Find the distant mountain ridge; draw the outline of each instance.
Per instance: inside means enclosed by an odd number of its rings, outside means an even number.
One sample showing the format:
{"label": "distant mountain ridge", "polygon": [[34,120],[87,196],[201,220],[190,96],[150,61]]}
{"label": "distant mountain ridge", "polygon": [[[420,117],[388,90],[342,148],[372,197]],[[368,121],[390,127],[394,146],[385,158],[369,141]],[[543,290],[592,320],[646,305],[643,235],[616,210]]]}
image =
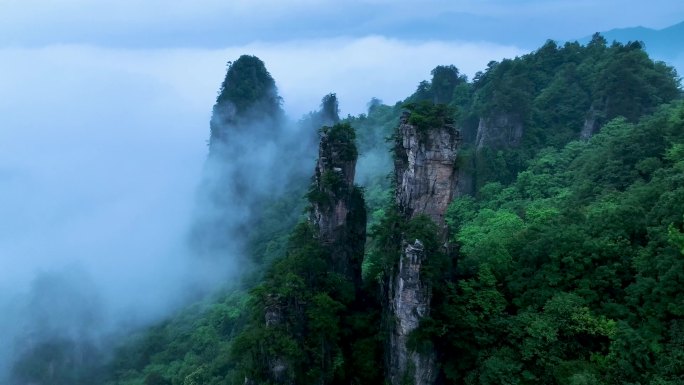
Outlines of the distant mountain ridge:
{"label": "distant mountain ridge", "polygon": [[646,48],[655,52],[661,53],[664,55],[672,55],[672,53],[676,53],[680,54],[684,53],[684,21],[663,29],[656,30],[640,26],[639,27],[615,29],[603,33],[604,37],[609,41],[614,40],[622,42],[633,40],[639,40],[646,43]]}
{"label": "distant mountain ridge", "polygon": [[[640,26],[635,27],[614,29],[600,33],[605,37],[608,42],[617,41],[623,43],[630,41],[642,41],[645,45],[646,50],[654,59],[664,61],[676,68],[680,76],[684,74],[684,21],[671,26],[658,30]],[[592,39],[590,35],[579,40],[581,43],[586,44]]]}

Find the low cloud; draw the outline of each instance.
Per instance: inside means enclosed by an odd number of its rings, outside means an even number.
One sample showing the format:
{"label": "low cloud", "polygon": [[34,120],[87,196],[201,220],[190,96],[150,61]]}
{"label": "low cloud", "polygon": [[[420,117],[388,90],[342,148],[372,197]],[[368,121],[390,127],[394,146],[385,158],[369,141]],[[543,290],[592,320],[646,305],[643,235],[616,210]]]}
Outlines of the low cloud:
{"label": "low cloud", "polygon": [[[73,45],[0,49],[0,218],[0,322],[9,332],[0,348],[0,370],[7,366],[13,347],[7,343],[36,324],[30,303],[40,302],[42,311],[53,311],[41,301],[52,281],[60,289],[51,294],[87,293],[83,306],[69,302],[55,309],[69,314],[73,306],[84,314],[94,311],[102,318],[89,324],[95,334],[108,333],[123,323],[138,324],[160,318],[181,304],[187,283],[197,279],[197,266],[189,255],[187,241],[206,155],[211,109],[228,62],[245,53],[259,56],[275,78],[287,112],[293,120],[318,107],[322,96],[336,91],[343,115],[362,113],[372,96],[391,104],[409,95],[437,64],[454,64],[469,76],[486,67],[486,62],[524,53],[518,48],[487,44],[401,41],[377,37],[358,39],[333,39],[310,41],[294,41],[279,45],[260,43],[221,49],[181,49],[129,50]],[[49,327],[62,328],[71,321],[54,314]]]}
{"label": "low cloud", "polygon": [[429,71],[438,64],[455,64],[467,75],[484,68],[487,62],[523,53],[517,48],[485,44],[436,42],[418,43],[371,37],[367,38],[292,42],[281,45],[258,44],[214,50],[122,50],[83,46],[55,46],[33,49],[0,49],[0,159],[0,249],[3,268],[0,272],[0,285],[25,286],[36,271],[62,267],[65,263],[84,262],[90,269],[101,270],[102,282],[137,284],[128,278],[138,273],[126,270],[129,264],[148,268],[149,275],[172,251],[176,251],[192,208],[193,196],[207,151],[208,125],[211,109],[228,61],[244,53],[259,55],[275,78],[287,112],[293,120],[318,107],[322,95],[336,91],[343,115],[363,113],[372,96],[391,104],[411,94],[421,80],[429,78]]}

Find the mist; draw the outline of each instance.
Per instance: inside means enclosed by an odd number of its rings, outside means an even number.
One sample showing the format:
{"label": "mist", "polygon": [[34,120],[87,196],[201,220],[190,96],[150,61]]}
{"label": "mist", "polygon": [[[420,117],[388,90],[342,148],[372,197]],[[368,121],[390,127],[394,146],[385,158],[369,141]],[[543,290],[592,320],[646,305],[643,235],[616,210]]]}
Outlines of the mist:
{"label": "mist", "polygon": [[[231,206],[218,212],[201,197],[200,186],[228,165],[207,163],[210,112],[227,63],[246,52],[260,57],[276,80],[290,123],[318,106],[323,95],[336,91],[343,115],[365,112],[367,101],[376,96],[392,104],[412,91],[436,63],[453,62],[469,75],[485,67],[487,61],[521,53],[517,48],[485,44],[432,42],[418,43],[372,37],[360,39],[340,39],[293,42],[281,45],[256,44],[212,50],[169,49],[145,51],[65,45],[36,48],[0,48],[0,208],[0,325],[6,332],[0,344],[0,384],[15,361],[31,349],[51,341],[77,341],[81,359],[92,359],[108,349],[111,336],[124,336],[139,327],[161,320],[200,294],[238,282],[243,266],[241,238],[218,258],[200,259],[188,239],[199,215],[220,215],[237,228],[251,215],[247,206]],[[292,123],[281,126],[281,135],[270,136],[260,129],[236,140],[235,147],[248,154],[227,167],[251,167],[250,196],[278,192],[290,175],[313,172],[313,149],[301,137]],[[303,154],[299,162],[282,162],[290,153]],[[387,159],[366,158],[372,163]]]}
{"label": "mist", "polygon": [[25,352],[44,343],[64,340],[97,344],[102,338],[129,327],[155,321],[179,305],[188,267],[184,241],[192,209],[194,192],[206,150],[202,138],[207,119],[206,111],[194,110],[164,82],[111,65],[99,65],[86,61],[82,52],[67,49],[63,56],[55,56],[50,50],[3,52],[2,81],[3,96],[0,105],[0,214],[2,218],[0,236],[0,304],[3,324],[10,325],[0,347],[0,362],[5,370]]}

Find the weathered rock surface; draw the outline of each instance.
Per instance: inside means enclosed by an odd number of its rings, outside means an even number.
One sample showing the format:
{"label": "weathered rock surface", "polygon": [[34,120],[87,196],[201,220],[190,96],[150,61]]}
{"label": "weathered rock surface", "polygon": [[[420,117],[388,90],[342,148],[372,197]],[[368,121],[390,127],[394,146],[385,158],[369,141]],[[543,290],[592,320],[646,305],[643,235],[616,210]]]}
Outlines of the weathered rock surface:
{"label": "weathered rock surface", "polygon": [[349,193],[353,189],[356,163],[356,156],[350,157],[345,154],[347,143],[342,143],[331,138],[329,134],[324,131],[321,137],[319,148],[319,153],[314,176],[314,188],[320,193],[321,199],[313,202],[313,210],[312,221],[318,228],[321,241],[327,243],[332,243],[338,239],[340,231],[346,220],[349,211]]}
{"label": "weathered rock surface", "polygon": [[389,379],[392,384],[404,384],[406,379],[411,379],[413,384],[431,384],[436,378],[435,355],[432,351],[418,353],[407,349],[408,335],[419,326],[421,319],[428,315],[430,310],[431,290],[421,279],[421,269],[426,257],[423,245],[418,239],[413,242],[405,244],[399,263],[398,269],[390,288],[390,312],[394,315],[395,320],[389,343],[391,348],[389,358]]}
{"label": "weathered rock surface", "polygon": [[360,287],[361,279],[361,264],[364,252],[366,233],[366,215],[365,206],[361,192],[354,184],[354,180],[357,157],[356,148],[353,142],[353,133],[350,138],[344,133],[353,128],[343,125],[336,125],[331,128],[325,128],[322,133],[312,189],[313,195],[310,220],[316,229],[319,241],[329,248],[333,270],[354,282],[356,287]]}
{"label": "weathered rock surface", "polygon": [[604,109],[595,108],[597,107],[593,104],[586,115],[584,124],[582,129],[580,133],[580,139],[586,140],[590,138],[599,131],[604,117],[606,113]]}
{"label": "weathered rock surface", "polygon": [[598,123],[595,115],[591,111],[585,120],[585,121],[582,129],[580,133],[580,138],[585,140],[590,138],[597,131],[598,127]]}
{"label": "weathered rock surface", "polygon": [[402,119],[399,129],[400,142],[397,142],[395,166],[395,173],[397,181],[396,202],[408,219],[420,214],[424,214],[431,218],[438,226],[443,227],[445,210],[457,191],[458,179],[458,170],[454,168],[460,141],[458,132],[453,126],[447,125],[424,132],[419,132],[415,126],[408,124],[406,119]]}
{"label": "weathered rock surface", "polygon": [[[324,248],[329,258],[329,270],[342,276],[354,285],[357,294],[361,287],[361,264],[364,252],[366,232],[366,210],[361,190],[354,185],[355,167],[357,159],[357,153],[354,141],[354,132],[350,125],[337,124],[332,127],[324,127],[321,131],[319,154],[315,169],[313,180],[308,196],[310,203],[310,211],[309,222],[314,229],[316,239]],[[287,325],[293,319],[303,320],[307,318],[303,308],[292,308],[277,295],[272,293],[265,296],[264,324],[269,328],[303,328],[299,324]],[[272,383],[287,385],[299,383],[290,364],[282,355],[269,354],[266,358],[269,378]]]}
{"label": "weathered rock surface", "polygon": [[485,147],[496,149],[517,147],[520,143],[524,132],[524,127],[520,118],[517,114],[501,113],[495,113],[487,117],[480,118],[479,124],[477,130],[476,143],[476,147],[478,151]]}
{"label": "weathered rock surface", "polygon": [[[405,217],[409,219],[424,213],[442,229],[441,239],[445,241],[447,236],[444,217],[448,205],[458,193],[458,171],[455,166],[460,139],[458,131],[453,126],[448,124],[423,131],[408,123],[408,115],[401,119],[395,151],[395,175],[397,180],[396,203]],[[387,296],[387,311],[390,324],[387,358],[388,375],[391,385],[405,384],[407,379],[416,385],[433,384],[437,374],[435,351],[412,351],[407,345],[409,334],[418,328],[421,320],[430,313],[431,288],[420,274],[428,257],[420,240],[405,240],[398,264],[391,273]]]}

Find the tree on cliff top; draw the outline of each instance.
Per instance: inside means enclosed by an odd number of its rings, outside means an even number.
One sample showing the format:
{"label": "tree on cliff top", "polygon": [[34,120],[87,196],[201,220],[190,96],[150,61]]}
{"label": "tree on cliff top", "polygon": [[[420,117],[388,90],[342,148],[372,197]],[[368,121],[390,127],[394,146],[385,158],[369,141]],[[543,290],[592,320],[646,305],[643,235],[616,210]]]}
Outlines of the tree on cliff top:
{"label": "tree on cliff top", "polygon": [[239,125],[261,120],[279,120],[283,113],[281,106],[282,99],[278,94],[274,79],[266,68],[263,62],[257,56],[242,55],[237,61],[228,63],[228,69],[217,98],[213,110],[211,128],[212,141],[223,136],[224,127]]}
{"label": "tree on cliff top", "polygon": [[325,96],[324,96],[321,102],[321,113],[323,120],[323,125],[330,125],[338,123],[340,119],[339,114],[339,108],[338,101],[337,97],[335,93],[331,93]]}

